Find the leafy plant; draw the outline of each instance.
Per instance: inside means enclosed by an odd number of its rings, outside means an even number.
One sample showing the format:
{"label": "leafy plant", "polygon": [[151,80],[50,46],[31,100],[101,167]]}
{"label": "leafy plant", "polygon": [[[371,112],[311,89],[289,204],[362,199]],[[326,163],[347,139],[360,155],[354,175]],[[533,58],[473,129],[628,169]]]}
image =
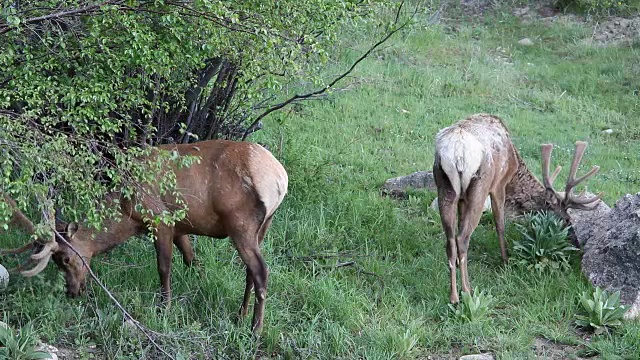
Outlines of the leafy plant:
{"label": "leafy plant", "polygon": [[569,228],[565,226],[562,220],[552,213],[542,211],[525,215],[524,224],[515,224],[521,236],[520,240],[514,242],[513,248],[517,263],[525,266],[529,269],[534,269],[539,272],[562,270],[566,270],[570,268],[570,254],[579,250],[567,242]]}
{"label": "leafy plant", "polygon": [[31,326],[27,325],[21,328],[17,335],[10,327],[0,325],[0,359],[25,360],[47,359],[51,359],[51,356],[47,353],[35,350],[35,346],[37,341],[37,337]]}
{"label": "leafy plant", "polygon": [[449,304],[449,308],[453,313],[455,318],[461,321],[473,322],[484,319],[490,312],[490,307],[494,301],[494,297],[481,291],[474,287],[473,295],[463,291],[461,295],[461,300],[457,305]]}
{"label": "leafy plant", "polygon": [[600,334],[611,329],[617,328],[622,325],[623,316],[625,312],[630,306],[620,305],[620,292],[617,291],[610,295],[606,291],[596,286],[596,290],[591,293],[587,291],[582,293],[580,300],[581,308],[581,313],[576,315],[576,324],[579,326],[593,329],[595,334]]}

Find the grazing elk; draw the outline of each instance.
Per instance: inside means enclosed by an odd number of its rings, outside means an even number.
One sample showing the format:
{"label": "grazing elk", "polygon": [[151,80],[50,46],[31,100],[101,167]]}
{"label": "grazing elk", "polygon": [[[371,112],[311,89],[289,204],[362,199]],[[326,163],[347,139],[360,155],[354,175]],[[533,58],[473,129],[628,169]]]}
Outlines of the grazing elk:
{"label": "grazing elk", "polygon": [[[193,144],[163,145],[158,148],[170,151],[177,151],[181,156],[188,155],[200,157],[200,162],[186,167],[174,167],[177,189],[187,207],[186,217],[172,226],[161,224],[154,230],[158,269],[161,285],[161,295],[164,303],[169,304],[171,295],[170,277],[173,242],[182,253],[184,262],[189,265],[193,259],[193,251],[187,235],[192,234],[219,238],[230,237],[246,267],[246,286],[240,312],[241,318],[247,315],[251,293],[255,286],[255,303],[251,330],[257,333],[262,329],[268,276],[268,269],[259,248],[274,214],[287,192],[288,177],[284,168],[269,151],[257,144],[222,140],[213,140]],[[74,248],[84,261],[68,246],[61,241],[44,243],[45,249],[38,253],[39,262],[37,269],[42,270],[51,257],[65,274],[67,296],[76,297],[85,289],[87,270],[92,257],[125,242],[129,237],[146,233],[145,215],[135,209],[137,204],[157,214],[165,210],[177,210],[180,206],[173,195],[161,195],[158,189],[146,187],[143,195],[138,195],[136,200],[128,200],[116,193],[110,194],[105,201],[114,206],[120,206],[121,221],[108,221],[102,226],[107,230],[99,231],[70,222],[66,229],[65,239]]]}
{"label": "grazing elk", "polygon": [[587,144],[583,142],[576,142],[575,152],[564,193],[555,191],[552,185],[561,168],[557,167],[553,174],[549,175],[550,160],[553,144],[542,144],[542,183],[530,172],[511,140],[509,132],[502,120],[495,116],[484,114],[477,114],[441,130],[436,134],[436,149],[433,171],[438,193],[438,205],[444,232],[446,236],[451,285],[450,301],[456,304],[459,300],[456,283],[456,264],[460,267],[462,290],[470,293],[471,289],[467,267],[467,253],[470,236],[478,225],[486,197],[490,196],[494,220],[499,241],[502,259],[505,263],[508,259],[504,235],[505,207],[509,212],[520,213],[538,210],[548,210],[560,215],[567,223],[569,219],[567,212],[568,208],[591,209],[603,194],[592,197],[575,196],[572,191],[575,186],[598,172],[599,167],[595,166],[585,175],[576,180],[575,176]]}

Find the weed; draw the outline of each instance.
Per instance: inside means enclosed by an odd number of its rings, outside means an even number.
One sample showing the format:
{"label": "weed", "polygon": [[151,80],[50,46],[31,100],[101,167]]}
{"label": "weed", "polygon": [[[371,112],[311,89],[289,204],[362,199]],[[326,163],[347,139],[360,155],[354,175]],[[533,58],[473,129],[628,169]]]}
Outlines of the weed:
{"label": "weed", "polygon": [[589,328],[593,330],[595,334],[601,334],[620,327],[623,322],[623,317],[625,312],[630,306],[620,305],[620,292],[617,291],[609,295],[606,291],[597,286],[593,292],[587,291],[583,292],[580,298],[581,312],[576,315],[576,324],[581,327]]}
{"label": "weed", "polygon": [[569,228],[565,226],[562,220],[554,214],[550,212],[541,211],[541,212],[525,214],[523,224],[515,224],[521,236],[520,240],[514,242],[513,248],[517,264],[523,265],[530,269],[534,269],[538,272],[552,271],[564,271],[570,269],[570,263],[571,253],[579,250],[567,242]]}
{"label": "weed", "polygon": [[34,350],[38,339],[35,333],[30,325],[24,325],[16,334],[12,329],[0,323],[0,359],[23,360],[51,359],[51,356],[47,353]]}
{"label": "weed", "polygon": [[471,322],[479,321],[484,319],[489,315],[491,310],[490,308],[494,302],[494,298],[490,295],[483,292],[475,288],[472,295],[466,292],[461,292],[461,300],[457,305],[449,304],[449,308],[453,312],[454,318],[460,321]]}

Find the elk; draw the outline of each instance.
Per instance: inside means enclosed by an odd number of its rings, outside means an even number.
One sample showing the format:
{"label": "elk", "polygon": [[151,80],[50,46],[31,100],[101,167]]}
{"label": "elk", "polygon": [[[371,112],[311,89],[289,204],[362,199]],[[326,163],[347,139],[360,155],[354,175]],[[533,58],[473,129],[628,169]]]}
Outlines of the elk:
{"label": "elk", "polygon": [[472,293],[467,267],[467,254],[470,237],[479,223],[485,199],[490,196],[493,215],[503,261],[507,263],[508,257],[504,235],[505,225],[505,208],[511,213],[520,214],[531,211],[548,210],[558,215],[568,223],[570,219],[567,210],[571,208],[592,209],[603,193],[591,197],[577,196],[572,191],[577,185],[598,172],[600,167],[595,166],[583,176],[576,179],[576,172],[588,144],[580,141],[576,142],[574,155],[564,192],[556,192],[552,185],[561,169],[559,165],[550,176],[549,169],[553,144],[542,144],[542,184],[529,170],[512,142],[509,131],[501,119],[490,114],[475,114],[439,131],[436,136],[435,155],[433,170],[438,195],[438,207],[447,244],[446,249],[450,274],[450,303],[459,303],[456,281],[456,266],[460,267],[462,291]]}
{"label": "elk", "polygon": [[[161,150],[175,151],[181,156],[189,155],[199,157],[200,161],[187,167],[173,167],[176,177],[176,188],[187,208],[185,218],[172,225],[161,224],[153,229],[158,271],[161,285],[161,297],[163,304],[169,305],[171,294],[170,274],[173,242],[182,254],[184,263],[190,266],[194,257],[188,234],[201,235],[216,238],[230,237],[246,267],[246,286],[239,313],[240,319],[247,316],[252,291],[255,287],[255,301],[252,323],[252,331],[257,334],[262,330],[268,277],[268,268],[261,254],[260,245],[272,221],[273,216],[287,192],[288,176],[283,166],[268,150],[257,144],[224,140],[212,140],[189,144],[175,144],[158,146]],[[118,206],[122,215],[119,221],[106,220],[102,231],[72,222],[67,225],[63,241],[47,242],[43,251],[39,252],[37,269],[42,271],[51,257],[65,275],[67,296],[74,297],[79,295],[86,289],[86,277],[91,258],[95,255],[109,250],[130,238],[147,232],[147,216],[137,210],[139,205],[157,214],[167,210],[175,210],[181,208],[174,195],[160,193],[156,187],[143,186],[143,194],[129,200],[117,192],[107,195],[106,203],[112,206]]]}

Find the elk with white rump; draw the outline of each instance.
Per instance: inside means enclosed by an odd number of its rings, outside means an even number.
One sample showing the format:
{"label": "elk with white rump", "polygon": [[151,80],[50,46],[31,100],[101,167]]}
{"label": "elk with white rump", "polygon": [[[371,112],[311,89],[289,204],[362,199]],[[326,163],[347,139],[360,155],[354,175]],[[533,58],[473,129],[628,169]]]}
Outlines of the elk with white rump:
{"label": "elk with white rump", "polygon": [[[187,265],[192,263],[194,255],[188,236],[190,234],[219,238],[230,237],[246,267],[246,286],[240,312],[241,318],[247,315],[252,290],[255,288],[255,302],[251,329],[258,334],[262,328],[267,287],[268,269],[259,247],[271,223],[273,215],[287,193],[288,177],[284,168],[269,151],[257,144],[222,140],[212,140],[192,144],[164,145],[157,148],[169,151],[175,151],[182,156],[188,155],[199,157],[200,161],[185,167],[174,167],[176,178],[176,188],[187,208],[185,218],[172,226],[161,224],[154,230],[158,272],[160,276],[162,300],[168,305],[171,296],[170,277],[173,242],[180,250]],[[51,257],[65,274],[67,293],[70,297],[77,296],[84,290],[88,266],[92,257],[125,242],[129,237],[146,233],[145,216],[135,209],[137,204],[157,215],[166,210],[172,211],[182,207],[171,194],[161,195],[158,189],[146,186],[135,202],[126,199],[118,193],[110,194],[105,201],[115,204],[117,198],[122,215],[120,221],[108,221],[102,226],[107,230],[99,231],[73,223],[67,226],[65,238],[84,260],[79,257],[69,246],[59,241],[46,242],[42,250],[30,257],[39,261],[35,270],[23,275],[32,276],[43,269]],[[15,211],[24,217],[20,211],[14,206]]]}
{"label": "elk with white rump", "polygon": [[567,212],[568,208],[591,209],[596,205],[603,193],[591,197],[575,196],[572,191],[575,186],[597,173],[600,167],[594,166],[585,176],[575,179],[578,167],[587,146],[586,142],[576,141],[575,151],[564,193],[555,191],[552,185],[561,168],[557,167],[553,174],[549,175],[552,144],[542,144],[542,184],[529,170],[512,142],[508,129],[499,117],[486,114],[476,114],[439,131],[436,137],[436,150],[433,171],[438,193],[438,205],[446,240],[451,282],[450,301],[456,304],[459,300],[456,283],[456,266],[460,267],[462,291],[470,293],[471,287],[467,270],[467,253],[470,237],[478,225],[486,198],[490,195],[492,210],[503,261],[507,262],[508,258],[504,236],[505,210],[518,214],[540,210],[547,210],[555,213],[568,222],[569,218]]}

